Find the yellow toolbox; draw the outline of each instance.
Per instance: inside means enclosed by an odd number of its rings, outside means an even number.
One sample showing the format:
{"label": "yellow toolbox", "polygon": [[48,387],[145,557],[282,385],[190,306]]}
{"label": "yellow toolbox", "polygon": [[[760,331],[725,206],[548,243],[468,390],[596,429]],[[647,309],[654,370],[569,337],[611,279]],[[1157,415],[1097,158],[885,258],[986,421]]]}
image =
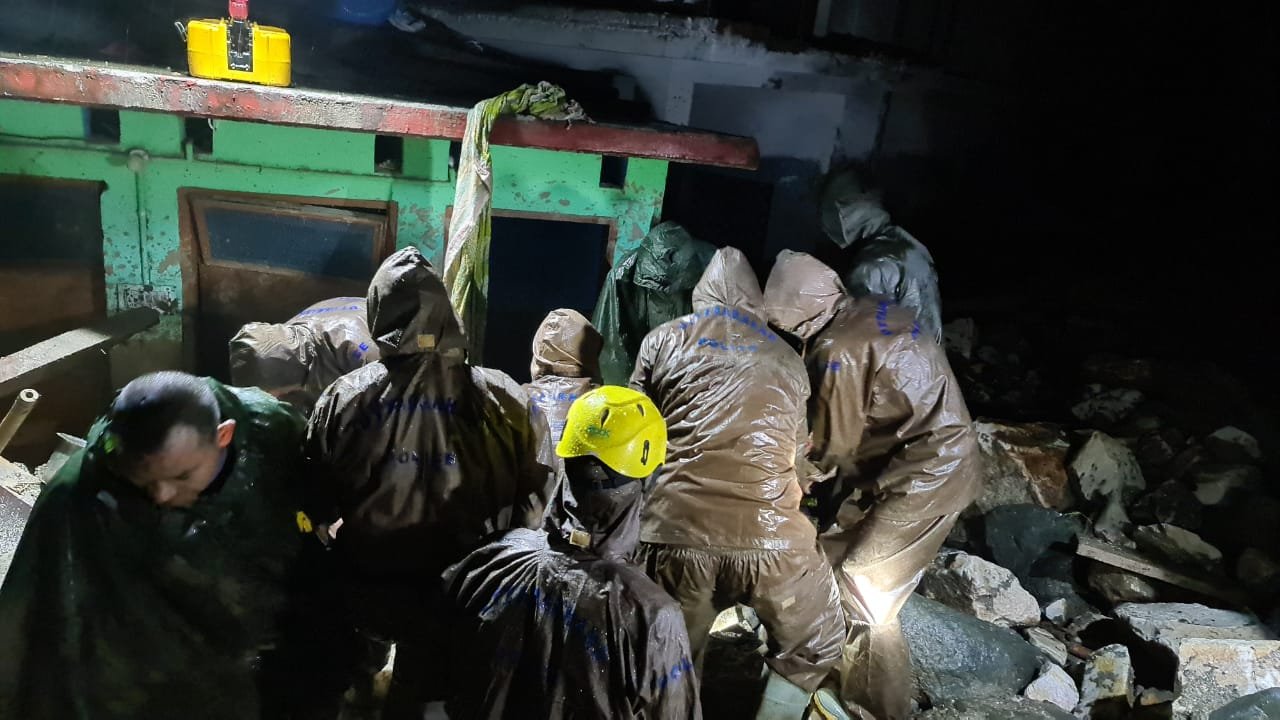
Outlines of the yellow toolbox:
{"label": "yellow toolbox", "polygon": [[190,73],[194,76],[213,79],[241,81],[283,87],[291,85],[291,38],[284,29],[248,22],[248,0],[229,0],[229,18],[193,20],[188,23],[186,37]]}

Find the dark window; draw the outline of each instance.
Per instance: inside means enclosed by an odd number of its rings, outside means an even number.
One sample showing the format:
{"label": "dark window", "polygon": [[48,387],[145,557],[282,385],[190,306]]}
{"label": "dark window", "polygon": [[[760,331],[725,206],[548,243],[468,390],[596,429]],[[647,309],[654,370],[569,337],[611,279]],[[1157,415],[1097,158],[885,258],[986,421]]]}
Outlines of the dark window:
{"label": "dark window", "polygon": [[114,144],[118,144],[120,140],[120,118],[118,110],[101,108],[88,108],[86,112],[87,136],[90,141]]}
{"label": "dark window", "polygon": [[626,180],[628,165],[627,157],[603,156],[601,166],[599,186],[610,188],[623,188]]}
{"label": "dark window", "polygon": [[185,118],[185,137],[192,143],[194,150],[197,154],[207,155],[213,153],[214,131],[210,120],[202,118]]}
{"label": "dark window", "polygon": [[404,142],[402,137],[377,135],[375,139],[374,155],[375,171],[389,173],[401,173],[403,166]]}

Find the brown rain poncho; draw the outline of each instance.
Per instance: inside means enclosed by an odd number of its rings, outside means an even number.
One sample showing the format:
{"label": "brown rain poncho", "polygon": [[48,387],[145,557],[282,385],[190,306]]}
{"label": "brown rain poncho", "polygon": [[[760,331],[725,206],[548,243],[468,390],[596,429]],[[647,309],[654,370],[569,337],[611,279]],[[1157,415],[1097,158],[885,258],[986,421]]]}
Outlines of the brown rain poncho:
{"label": "brown rain poncho", "polygon": [[304,415],[309,414],[319,396],[329,384],[346,373],[378,359],[379,353],[368,329],[365,298],[339,297],[319,302],[305,309],[284,323],[248,323],[229,341],[231,384],[242,387],[258,387],[298,408]]}
{"label": "brown rain poncho", "polygon": [[804,412],[809,387],[801,359],[784,340],[768,329],[762,314],[762,296],[755,276],[740,251],[728,247],[717,252],[692,294],[694,313],[658,327],[644,338],[631,385],[652,397],[668,424],[668,455],[641,518],[646,569],[681,605],[699,666],[706,648],[707,635],[718,611],[738,601],[756,609],[769,636],[768,664],[777,673],[811,693],[837,663],[845,628],[834,581],[821,551],[815,545],[815,528],[800,509],[802,493],[796,467],[797,453],[806,436]]}
{"label": "brown rain poncho", "polygon": [[599,356],[603,345],[602,337],[592,324],[579,312],[569,309],[558,309],[552,311],[539,327],[533,339],[531,371],[532,382],[524,386],[536,410],[546,418],[552,444],[558,442],[564,428],[569,407],[579,396],[600,384]]}
{"label": "brown rain poncho", "polygon": [[[451,681],[455,694],[448,706],[449,716],[458,720],[537,718],[548,720],[697,720],[701,713],[689,642],[678,605],[638,569],[624,561],[637,542],[642,483],[638,482],[584,496],[591,507],[580,507],[565,484],[548,514],[546,531],[516,530],[475,552],[446,572],[445,583],[456,614]],[[567,541],[572,530],[583,530],[590,535],[590,548],[575,547]]]}
{"label": "brown rain poncho", "polygon": [[405,248],[385,260],[369,287],[368,321],[383,359],[340,378],[320,397],[309,425],[309,454],[323,472],[321,483],[332,503],[329,520],[343,518],[337,545],[355,565],[370,573],[426,572],[434,575],[475,547],[490,533],[514,527],[533,527],[539,522],[553,475],[537,458],[538,445],[525,394],[505,373],[467,365],[464,339],[442,283],[416,248]]}
{"label": "brown rain poncho", "polygon": [[980,490],[970,418],[942,348],[924,337],[912,314],[886,298],[849,298],[834,271],[806,254],[782,251],[767,283],[766,302],[771,323],[807,342],[806,362],[814,390],[809,410],[813,442],[811,458],[819,468],[837,477],[836,503],[826,515],[835,524],[821,536],[829,557],[838,569],[843,602],[855,625],[844,655],[842,696],[849,705],[862,705],[880,720],[893,720],[909,713],[910,661],[896,616],[961,511]]}

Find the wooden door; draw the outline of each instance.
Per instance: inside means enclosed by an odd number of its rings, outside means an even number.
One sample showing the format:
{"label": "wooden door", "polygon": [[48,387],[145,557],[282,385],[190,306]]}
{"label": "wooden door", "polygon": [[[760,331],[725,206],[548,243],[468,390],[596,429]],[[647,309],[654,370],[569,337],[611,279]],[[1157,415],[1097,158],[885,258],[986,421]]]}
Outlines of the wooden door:
{"label": "wooden door", "polygon": [[[187,334],[194,371],[226,380],[228,376],[228,341],[247,322],[282,322],[314,302],[337,296],[365,296],[372,275],[394,246],[394,211],[388,203],[333,203],[314,199],[183,191],[189,213],[186,253],[192,258],[196,303],[188,314]],[[186,285],[189,298],[193,287]]]}

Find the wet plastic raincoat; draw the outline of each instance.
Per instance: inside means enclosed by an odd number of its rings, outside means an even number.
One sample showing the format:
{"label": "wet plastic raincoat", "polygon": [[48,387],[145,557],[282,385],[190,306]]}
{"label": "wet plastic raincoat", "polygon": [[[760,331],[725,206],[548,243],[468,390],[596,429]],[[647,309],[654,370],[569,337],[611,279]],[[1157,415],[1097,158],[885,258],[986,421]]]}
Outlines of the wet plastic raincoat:
{"label": "wet plastic raincoat", "polygon": [[321,471],[319,480],[332,502],[327,520],[344,519],[337,544],[352,563],[371,573],[438,573],[496,531],[538,525],[555,477],[538,458],[538,443],[524,390],[500,371],[469,366],[466,357],[466,343],[442,282],[415,248],[405,248],[385,260],[369,287],[368,320],[382,359],[342,377],[322,395],[311,418],[308,438],[309,454]]}
{"label": "wet plastic raincoat", "polygon": [[603,379],[606,384],[625,384],[632,371],[640,344],[648,332],[660,325],[692,311],[690,294],[715,252],[714,246],[694,238],[681,226],[673,222],[664,222],[652,228],[635,251],[618,262],[609,272],[593,315],[593,323],[604,337],[605,344],[600,361]]}
{"label": "wet plastic raincoat", "polygon": [[769,329],[763,315],[763,297],[754,274],[740,250],[726,248],[718,250],[692,294],[694,313],[657,327],[643,341],[630,385],[652,397],[668,424],[668,455],[642,515],[641,533],[649,571],[681,604],[699,661],[716,611],[737,601],[755,607],[770,636],[769,666],[795,684],[812,691],[838,659],[844,626],[832,575],[815,541],[815,527],[800,509],[802,494],[796,463],[806,438],[805,405],[809,390],[803,362],[787,342]]}
{"label": "wet plastic raincoat", "polygon": [[842,248],[852,248],[853,254],[843,281],[848,291],[854,297],[887,296],[895,299],[898,304],[915,312],[923,334],[941,343],[941,303],[938,279],[931,254],[923,244],[899,226],[893,224],[876,193],[867,191],[854,173],[847,171],[833,178],[826,188],[822,202],[822,224],[827,235]]}
{"label": "wet plastic raincoat", "polygon": [[531,371],[532,382],[524,386],[536,411],[542,414],[547,422],[552,445],[558,441],[563,431],[570,405],[582,394],[600,385],[599,357],[603,343],[601,335],[583,315],[571,309],[559,309],[551,312],[539,327],[533,339]]}
{"label": "wet plastic raincoat", "polygon": [[258,387],[291,404],[308,416],[320,394],[337,378],[379,358],[379,352],[368,329],[365,298],[339,297],[319,302],[305,309],[284,323],[248,323],[230,341],[230,371],[233,384],[242,387]]}
{"label": "wet plastic raincoat", "polygon": [[[701,717],[698,688],[692,666],[690,645],[678,604],[626,559],[637,543],[642,481],[591,494],[588,508],[580,507],[564,484],[548,514],[546,530],[516,530],[475,552],[446,572],[445,581],[456,612],[453,686],[457,693],[448,705],[449,717],[461,720],[640,720],[693,720]],[[589,547],[577,547],[568,541],[575,529],[590,537]]]}
{"label": "wet plastic raincoat", "polygon": [[766,286],[766,306],[772,324],[806,342],[806,362],[814,392],[808,404],[812,435],[811,458],[819,468],[836,477],[833,500],[824,515],[822,543],[837,569],[844,603],[855,627],[845,651],[843,697],[851,705],[862,705],[880,720],[903,717],[910,709],[910,660],[896,617],[962,509],[979,493],[980,479],[970,417],[941,346],[921,337],[923,330],[913,314],[886,297],[849,298],[834,271],[805,253],[781,252]]}
{"label": "wet plastic raincoat", "polygon": [[405,248],[385,260],[369,285],[367,318],[382,359],[339,378],[319,399],[310,421],[307,444],[318,492],[327,502],[315,512],[322,522],[343,521],[333,546],[345,570],[344,585],[354,624],[366,635],[397,642],[397,660],[384,718],[419,717],[425,702],[444,698],[447,657],[438,647],[445,635],[439,574],[496,533],[518,527],[537,527],[556,476],[544,460],[546,428],[540,417],[530,415],[526,393],[504,373],[468,365],[465,339],[442,282],[416,248]]}
{"label": "wet plastic raincoat", "polygon": [[303,504],[300,468],[303,420],[290,408],[258,390],[227,387],[209,379],[223,417],[238,422],[230,454],[214,488],[189,509],[163,509],[106,467],[102,445],[103,421],[91,428],[87,448],[69,459],[37,501],[0,595],[0,717],[26,720],[224,718],[257,718],[260,708],[258,663],[281,638],[281,619],[293,591],[305,591],[300,564],[308,547],[321,547],[298,515]]}

